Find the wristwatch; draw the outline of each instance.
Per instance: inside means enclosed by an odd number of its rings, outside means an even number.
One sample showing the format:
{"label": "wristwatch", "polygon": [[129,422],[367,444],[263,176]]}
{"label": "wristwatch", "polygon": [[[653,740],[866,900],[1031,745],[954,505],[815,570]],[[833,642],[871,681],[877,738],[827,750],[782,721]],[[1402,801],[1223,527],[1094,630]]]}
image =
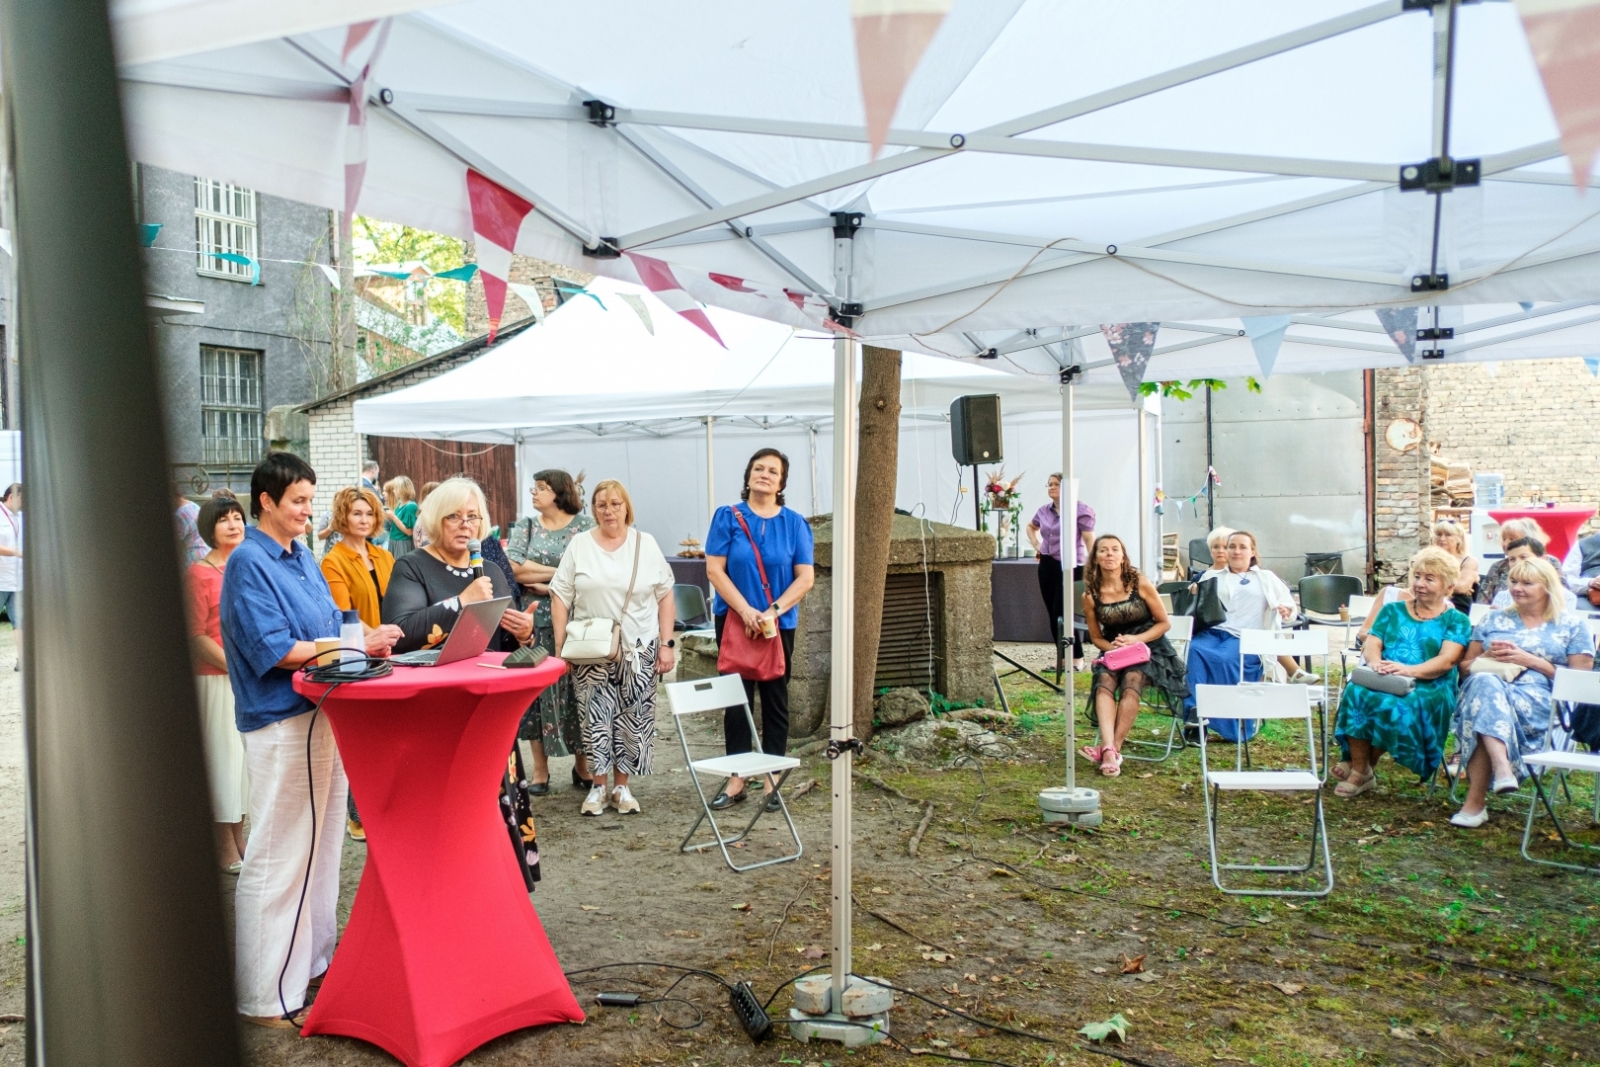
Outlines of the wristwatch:
{"label": "wristwatch", "polygon": [[668,639],[665,643],[665,647],[671,649],[675,649],[676,645],[676,639]]}

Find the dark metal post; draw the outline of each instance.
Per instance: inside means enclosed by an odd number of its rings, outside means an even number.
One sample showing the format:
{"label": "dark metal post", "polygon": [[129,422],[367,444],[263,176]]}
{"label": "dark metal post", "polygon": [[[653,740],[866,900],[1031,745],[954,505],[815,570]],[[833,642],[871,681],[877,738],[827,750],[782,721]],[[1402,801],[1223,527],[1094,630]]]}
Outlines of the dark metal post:
{"label": "dark metal post", "polygon": [[[33,1063],[61,1067],[162,1064],[225,1067],[240,1062],[230,965],[223,920],[168,481],[167,450],[155,353],[146,316],[127,153],[105,0],[0,0],[0,23],[14,201],[27,521],[25,727],[29,756],[29,1038]],[[93,250],[95,282],[85,287],[85,256]]]}
{"label": "dark metal post", "polygon": [[1205,453],[1207,470],[1204,474],[1207,505],[1207,532],[1216,528],[1215,515],[1215,488],[1211,482],[1211,471],[1214,467],[1213,444],[1212,386],[1208,383],[1205,388],[1205,418],[1206,448]]}
{"label": "dark metal post", "polygon": [[983,531],[983,524],[981,514],[981,490],[979,470],[978,464],[972,466],[974,481],[974,510],[975,530]]}

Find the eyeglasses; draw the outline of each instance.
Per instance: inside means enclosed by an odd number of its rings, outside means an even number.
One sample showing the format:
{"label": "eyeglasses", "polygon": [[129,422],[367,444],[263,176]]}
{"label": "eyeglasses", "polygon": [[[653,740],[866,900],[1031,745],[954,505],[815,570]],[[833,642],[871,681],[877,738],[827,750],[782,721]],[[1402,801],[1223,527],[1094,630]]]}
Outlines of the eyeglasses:
{"label": "eyeglasses", "polygon": [[474,525],[481,521],[481,516],[473,513],[464,516],[456,514],[452,514],[444,516],[442,522],[448,526]]}

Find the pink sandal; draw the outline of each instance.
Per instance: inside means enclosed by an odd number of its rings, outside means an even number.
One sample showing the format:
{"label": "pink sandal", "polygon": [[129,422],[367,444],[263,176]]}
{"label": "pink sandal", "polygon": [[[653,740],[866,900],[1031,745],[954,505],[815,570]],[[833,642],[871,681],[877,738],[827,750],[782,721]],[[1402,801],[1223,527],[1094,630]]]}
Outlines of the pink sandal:
{"label": "pink sandal", "polygon": [[1102,760],[1103,746],[1087,745],[1079,748],[1079,753],[1090,762],[1098,765]]}
{"label": "pink sandal", "polygon": [[1119,777],[1122,760],[1120,753],[1115,749],[1105,745],[1102,749],[1103,759],[1099,768],[1101,776],[1110,777]]}

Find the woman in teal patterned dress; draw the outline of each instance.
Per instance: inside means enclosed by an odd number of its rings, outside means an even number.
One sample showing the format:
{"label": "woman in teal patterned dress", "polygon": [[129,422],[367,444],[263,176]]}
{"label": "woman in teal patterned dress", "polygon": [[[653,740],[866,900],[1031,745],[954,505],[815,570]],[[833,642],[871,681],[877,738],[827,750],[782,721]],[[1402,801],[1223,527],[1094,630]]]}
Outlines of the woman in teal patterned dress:
{"label": "woman in teal patterned dress", "polygon": [[[565,470],[544,470],[536,473],[531,493],[535,514],[514,523],[506,552],[524,592],[524,599],[534,612],[535,642],[556,654],[548,583],[573,537],[594,527],[593,519],[583,514],[583,497],[578,485]],[[535,760],[528,791],[536,797],[549,794],[548,757],[574,755],[573,786],[590,789],[586,760],[581,748],[581,731],[578,706],[570,672],[540,694],[523,718],[518,737],[528,740]]]}
{"label": "woman in teal patterned dress", "polygon": [[1404,696],[1383,693],[1353,684],[1346,687],[1340,701],[1335,736],[1344,754],[1344,761],[1333,769],[1334,777],[1341,779],[1334,794],[1350,798],[1371,789],[1376,783],[1375,763],[1386,751],[1399,764],[1426,780],[1440,765],[1456,704],[1458,664],[1464,655],[1472,631],[1468,618],[1453,607],[1448,597],[1459,576],[1459,562],[1441,547],[1429,546],[1412,557],[1410,573],[1411,602],[1392,602],[1382,607],[1362,647],[1364,665],[1382,674],[1413,678],[1413,692]]}

